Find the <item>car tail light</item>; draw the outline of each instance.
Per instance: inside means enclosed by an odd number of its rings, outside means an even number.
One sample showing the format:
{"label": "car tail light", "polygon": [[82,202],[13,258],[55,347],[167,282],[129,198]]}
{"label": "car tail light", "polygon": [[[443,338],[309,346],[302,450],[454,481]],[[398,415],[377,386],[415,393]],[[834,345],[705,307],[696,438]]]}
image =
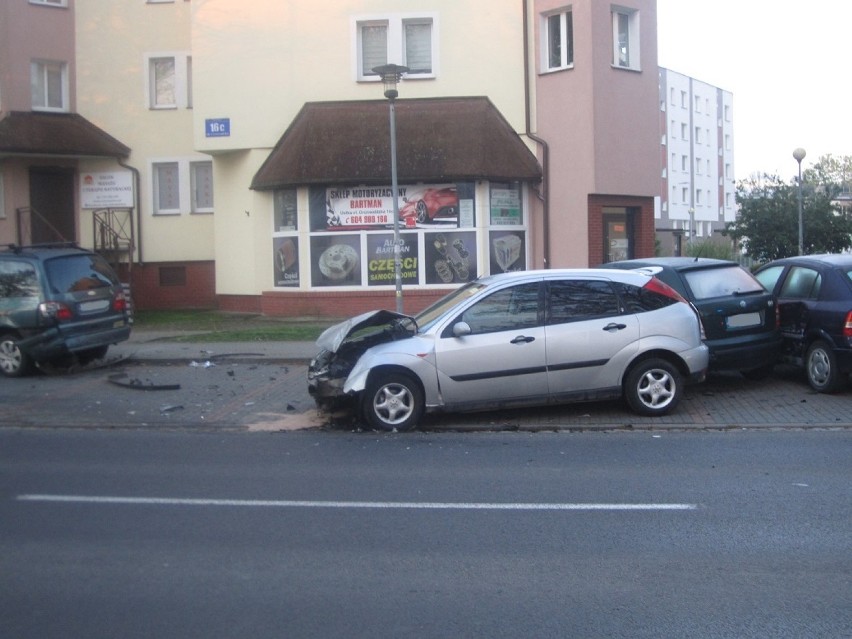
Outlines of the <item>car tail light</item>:
{"label": "car tail light", "polygon": [[66,321],[73,318],[73,313],[69,307],[59,302],[47,302],[39,304],[39,313],[42,318],[50,320],[60,321]]}
{"label": "car tail light", "polygon": [[844,337],[848,340],[852,340],[852,310],[846,314],[845,322],[843,328],[843,333]]}
{"label": "car tail light", "polygon": [[127,312],[127,301],[123,292],[118,291],[115,296],[112,303],[112,310],[116,312]]}
{"label": "car tail light", "polygon": [[688,303],[677,291],[667,284],[657,278],[652,276],[648,282],[643,288],[649,291],[674,299],[681,302]]}

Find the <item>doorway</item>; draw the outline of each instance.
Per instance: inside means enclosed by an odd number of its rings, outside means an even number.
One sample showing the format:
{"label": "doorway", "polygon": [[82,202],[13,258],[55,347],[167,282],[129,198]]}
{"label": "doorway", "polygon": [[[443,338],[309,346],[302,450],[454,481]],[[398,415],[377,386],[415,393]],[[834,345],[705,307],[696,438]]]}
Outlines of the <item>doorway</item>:
{"label": "doorway", "polygon": [[47,167],[31,167],[29,173],[30,197],[30,243],[37,244],[56,242],[70,242],[77,241],[76,232],[74,198],[74,169]]}
{"label": "doorway", "polygon": [[634,258],[634,222],[635,212],[632,208],[622,207],[606,207],[603,211],[603,250],[604,262],[611,262]]}

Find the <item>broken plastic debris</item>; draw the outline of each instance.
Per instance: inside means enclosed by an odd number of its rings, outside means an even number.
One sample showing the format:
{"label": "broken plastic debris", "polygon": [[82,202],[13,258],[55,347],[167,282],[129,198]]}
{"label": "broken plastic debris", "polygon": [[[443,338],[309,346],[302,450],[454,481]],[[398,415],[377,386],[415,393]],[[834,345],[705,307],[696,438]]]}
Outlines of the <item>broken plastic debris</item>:
{"label": "broken plastic debris", "polygon": [[193,361],[190,362],[189,366],[192,367],[210,368],[211,367],[216,366],[216,364],[208,360],[201,362]]}

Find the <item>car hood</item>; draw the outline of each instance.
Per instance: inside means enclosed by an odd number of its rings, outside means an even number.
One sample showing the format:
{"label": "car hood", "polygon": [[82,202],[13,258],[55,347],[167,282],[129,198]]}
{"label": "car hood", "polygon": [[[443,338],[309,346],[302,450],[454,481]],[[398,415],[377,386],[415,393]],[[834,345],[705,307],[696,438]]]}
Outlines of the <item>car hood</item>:
{"label": "car hood", "polygon": [[411,316],[385,310],[374,310],[359,315],[332,326],[325,330],[316,341],[317,346],[333,353],[337,351],[346,339],[352,334],[365,329],[389,324],[400,319],[408,319],[414,321]]}

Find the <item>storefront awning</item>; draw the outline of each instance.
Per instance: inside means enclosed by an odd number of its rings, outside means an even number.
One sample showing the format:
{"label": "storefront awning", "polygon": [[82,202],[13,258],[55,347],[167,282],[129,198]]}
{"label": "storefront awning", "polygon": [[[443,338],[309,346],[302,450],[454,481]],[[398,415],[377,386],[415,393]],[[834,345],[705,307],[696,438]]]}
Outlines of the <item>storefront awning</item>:
{"label": "storefront awning", "polygon": [[13,112],[0,113],[0,155],[21,155],[63,157],[126,157],[131,153],[129,148],[78,114],[73,113]]}
{"label": "storefront awning", "polygon": [[[487,97],[399,100],[395,101],[398,179],[400,183],[463,181],[481,179],[497,181],[540,181],[542,176],[541,166],[534,155]],[[313,184],[388,184],[390,179],[389,107],[387,101],[359,101],[311,103],[305,104],[254,177],[251,187],[257,191]]]}

